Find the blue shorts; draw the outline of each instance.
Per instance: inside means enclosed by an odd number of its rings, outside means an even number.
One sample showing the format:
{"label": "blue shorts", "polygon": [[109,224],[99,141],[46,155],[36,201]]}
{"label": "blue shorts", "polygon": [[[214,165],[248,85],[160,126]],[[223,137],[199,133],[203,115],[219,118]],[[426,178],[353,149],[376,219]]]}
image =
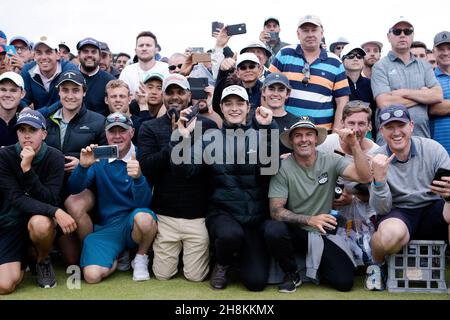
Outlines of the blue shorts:
{"label": "blue shorts", "polygon": [[443,240],[448,242],[448,225],[443,216],[443,212],[444,200],[438,200],[425,207],[415,209],[393,208],[387,215],[381,216],[376,227],[383,221],[390,218],[396,218],[402,220],[406,225],[409,231],[410,239],[421,240]]}
{"label": "blue shorts", "polygon": [[132,213],[127,216],[118,217],[106,225],[102,226],[98,225],[94,225],[94,231],[84,239],[80,261],[80,265],[82,268],[90,265],[96,265],[108,268],[112,268],[114,262],[120,253],[127,248],[134,248],[138,245],[132,240],[132,231],[134,223],[134,218],[137,213],[142,212],[146,212],[150,214],[155,222],[157,221],[157,217],[155,213],[149,209],[145,208],[136,208]]}

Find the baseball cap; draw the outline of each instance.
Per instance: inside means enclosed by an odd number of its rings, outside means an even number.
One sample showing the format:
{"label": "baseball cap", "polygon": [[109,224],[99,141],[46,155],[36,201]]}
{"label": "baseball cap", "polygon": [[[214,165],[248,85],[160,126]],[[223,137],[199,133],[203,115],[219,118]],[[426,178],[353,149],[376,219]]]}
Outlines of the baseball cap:
{"label": "baseball cap", "polygon": [[182,75],[178,74],[170,74],[170,75],[166,77],[163,81],[163,92],[165,92],[167,88],[171,85],[176,85],[180,87],[185,90],[190,90],[190,86],[188,81],[187,78]]}
{"label": "baseball cap", "polygon": [[23,90],[24,88],[24,81],[21,75],[11,71],[9,71],[0,75],[0,82],[2,82],[4,80],[8,79],[15,83],[17,86],[22,88]]}
{"label": "baseball cap", "polygon": [[412,27],[413,27],[413,25],[408,19],[403,16],[399,16],[401,17],[397,17],[392,20],[389,26],[389,29],[393,28],[398,24],[402,22],[404,22],[408,24]]}
{"label": "baseball cap", "polygon": [[284,146],[290,149],[294,149],[293,148],[290,142],[290,136],[293,131],[298,128],[305,128],[314,129],[318,136],[317,146],[318,145],[322,144],[326,138],[328,133],[326,128],[316,126],[314,121],[311,117],[307,116],[300,116],[297,122],[292,125],[289,130],[287,130],[280,134],[280,140]]}
{"label": "baseball cap", "polygon": [[26,124],[32,126],[33,128],[40,129],[46,129],[46,121],[42,114],[40,112],[33,110],[28,110],[19,114],[17,118],[17,121],[15,125],[16,129],[19,125],[24,124]]}
{"label": "baseball cap", "polygon": [[408,123],[412,120],[411,119],[409,112],[406,106],[398,104],[399,105],[391,105],[384,108],[380,110],[379,116],[380,128],[389,123],[395,121],[399,121],[404,123]]}
{"label": "baseball cap", "polygon": [[257,56],[253,53],[247,52],[243,52],[245,53],[240,54],[237,59],[236,66],[239,66],[242,62],[249,61],[253,62],[259,65],[260,63],[260,62]]}
{"label": "baseball cap", "polygon": [[102,52],[106,52],[111,53],[111,52],[107,43],[105,42],[103,42],[99,41],[99,47]]}
{"label": "baseball cap", "polygon": [[60,75],[59,81],[57,85],[58,88],[63,82],[70,81],[80,86],[86,87],[86,83],[84,77],[77,71],[67,71]]}
{"label": "baseball cap", "polygon": [[236,95],[242,98],[243,100],[248,101],[249,101],[249,98],[247,92],[244,87],[237,85],[232,85],[227,87],[222,91],[221,102],[227,97],[231,95]]}
{"label": "baseball cap", "polygon": [[70,49],[68,45],[63,41],[61,41],[58,46],[59,48],[63,47],[66,48],[67,51],[70,52]]}
{"label": "baseball cap", "polygon": [[144,84],[153,79],[156,79],[162,81],[160,82],[164,82],[164,75],[160,73],[149,73],[144,79],[143,84],[144,82]]}
{"label": "baseball cap", "polygon": [[99,49],[100,51],[100,45],[98,41],[92,38],[88,37],[89,38],[85,38],[79,41],[76,46],[77,50],[80,50],[83,46],[87,45],[91,45]]}
{"label": "baseball cap", "polygon": [[341,52],[341,57],[342,59],[351,52],[354,51],[358,51],[359,54],[364,57],[366,54],[364,50],[359,46],[355,44],[350,43],[345,45]]}
{"label": "baseball cap", "polygon": [[43,44],[47,46],[52,49],[58,49],[58,45],[56,41],[55,41],[50,37],[43,35],[44,36],[40,36],[38,40],[34,43],[33,50],[37,50],[35,49],[41,44]]}
{"label": "baseball cap", "polygon": [[298,23],[298,27],[300,27],[304,24],[309,23],[322,27],[322,23],[319,17],[315,15],[308,14],[300,18],[299,22]]}
{"label": "baseball cap", "polygon": [[276,18],[272,16],[269,16],[271,17],[267,17],[264,21],[264,25],[262,26],[266,26],[266,24],[270,21],[275,21],[278,25],[279,27],[280,25],[279,20]]}
{"label": "baseball cap", "polygon": [[26,46],[30,49],[32,48],[31,44],[29,40],[22,36],[16,36],[12,38],[11,39],[9,43],[11,46],[13,42],[17,41],[21,41],[26,44]]}
{"label": "baseball cap", "polygon": [[105,121],[105,130],[108,130],[112,128],[112,127],[119,126],[125,129],[133,128],[134,126],[132,121],[130,117],[120,112],[116,112],[107,116],[106,120]]}
{"label": "baseball cap", "polygon": [[362,48],[367,45],[369,44],[373,44],[379,47],[380,52],[381,51],[383,47],[383,44],[382,43],[378,41],[370,40],[371,41],[367,41],[362,44],[361,43],[361,48]]}
{"label": "baseball cap", "polygon": [[450,32],[446,31],[440,31],[434,38],[434,42],[433,47],[436,47],[440,45],[441,44],[446,43],[450,43]]}
{"label": "baseball cap", "polygon": [[247,50],[253,48],[257,48],[262,49],[265,53],[268,59],[269,58],[272,56],[272,52],[265,47],[262,43],[256,42],[251,42],[253,43],[249,43],[248,45],[241,49],[240,54],[247,52]]}
{"label": "baseball cap", "polygon": [[263,87],[266,87],[276,83],[281,84],[290,89],[291,87],[289,81],[289,80],[284,74],[280,73],[270,73],[270,74],[266,76],[264,81],[263,83]]}

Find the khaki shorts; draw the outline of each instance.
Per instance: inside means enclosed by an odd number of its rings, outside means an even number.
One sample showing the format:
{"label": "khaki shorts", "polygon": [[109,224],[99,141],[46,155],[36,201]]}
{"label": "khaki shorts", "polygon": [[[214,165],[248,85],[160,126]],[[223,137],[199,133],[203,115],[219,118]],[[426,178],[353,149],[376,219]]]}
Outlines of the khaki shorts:
{"label": "khaki shorts", "polygon": [[209,239],[204,218],[192,219],[188,219],[176,218],[162,215],[158,215],[158,231],[153,246],[154,253],[153,266],[153,272],[158,280],[167,280],[174,276],[178,271],[178,260],[181,249],[183,248],[183,269],[184,275],[188,280],[195,281],[201,281],[207,276],[209,269]]}

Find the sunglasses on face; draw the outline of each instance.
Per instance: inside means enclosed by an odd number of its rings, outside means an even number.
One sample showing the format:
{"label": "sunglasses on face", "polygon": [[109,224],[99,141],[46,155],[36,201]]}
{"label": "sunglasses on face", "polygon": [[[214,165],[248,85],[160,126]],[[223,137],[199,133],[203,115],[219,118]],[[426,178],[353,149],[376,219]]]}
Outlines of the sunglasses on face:
{"label": "sunglasses on face", "polygon": [[242,64],[238,66],[238,69],[242,71],[244,71],[248,69],[251,70],[255,69],[258,66],[255,64]]}
{"label": "sunglasses on face", "polygon": [[358,59],[363,59],[363,56],[359,54],[349,54],[347,55],[343,58],[348,59],[354,59],[356,57]]}
{"label": "sunglasses on face", "polygon": [[396,36],[402,35],[401,34],[402,32],[407,36],[411,35],[414,31],[414,29],[412,28],[391,28],[390,31]]}
{"label": "sunglasses on face", "polygon": [[171,65],[167,68],[171,71],[172,71],[178,68],[179,69],[181,69],[182,65],[183,64],[180,64],[176,65]]}
{"label": "sunglasses on face", "polygon": [[304,76],[302,80],[302,83],[306,85],[308,84],[311,76],[310,71],[310,67],[309,63],[306,62],[302,70],[302,72]]}
{"label": "sunglasses on face", "polygon": [[402,110],[395,110],[395,111],[391,113],[392,112],[387,112],[383,114],[379,117],[384,121],[390,119],[392,117],[398,118],[402,118],[405,114],[406,113]]}
{"label": "sunglasses on face", "polygon": [[345,47],[343,46],[337,46],[336,45],[335,50],[341,50]]}

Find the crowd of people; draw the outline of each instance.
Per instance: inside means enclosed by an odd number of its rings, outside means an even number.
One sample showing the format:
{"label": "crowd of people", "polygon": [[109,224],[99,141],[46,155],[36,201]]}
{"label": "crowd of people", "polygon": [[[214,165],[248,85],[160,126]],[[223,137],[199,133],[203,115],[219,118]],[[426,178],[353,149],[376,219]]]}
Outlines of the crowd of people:
{"label": "crowd of people", "polygon": [[431,51],[414,38],[414,25],[402,16],[385,27],[391,47],[382,59],[382,42],[372,39],[357,45],[341,37],[327,47],[320,17],[306,14],[297,23],[298,44],[288,44],[280,40],[280,21],[275,17],[265,18],[259,38],[243,48],[230,48],[227,24],[214,30],[215,47],[202,54],[190,48],[161,58],[157,36],[149,30],[136,35],[135,57],[124,53],[113,54],[106,43],[93,38],[80,39],[75,56],[67,45],[43,36],[33,42],[22,36],[8,37],[0,30],[0,295],[15,291],[29,268],[41,288],[53,288],[57,283],[50,252],[57,252],[66,266],[79,265],[85,283],[96,284],[116,271],[131,270],[133,281],[147,281],[152,273],[159,281],[169,280],[181,272],[188,281],[209,281],[212,289],[226,289],[231,268],[249,291],[262,291],[269,284],[277,284],[279,292],[292,293],[304,282],[327,285],[339,291],[351,291],[358,267],[366,270],[365,287],[369,290],[385,290],[386,256],[397,252],[412,239],[450,240],[450,31],[436,33]]}

